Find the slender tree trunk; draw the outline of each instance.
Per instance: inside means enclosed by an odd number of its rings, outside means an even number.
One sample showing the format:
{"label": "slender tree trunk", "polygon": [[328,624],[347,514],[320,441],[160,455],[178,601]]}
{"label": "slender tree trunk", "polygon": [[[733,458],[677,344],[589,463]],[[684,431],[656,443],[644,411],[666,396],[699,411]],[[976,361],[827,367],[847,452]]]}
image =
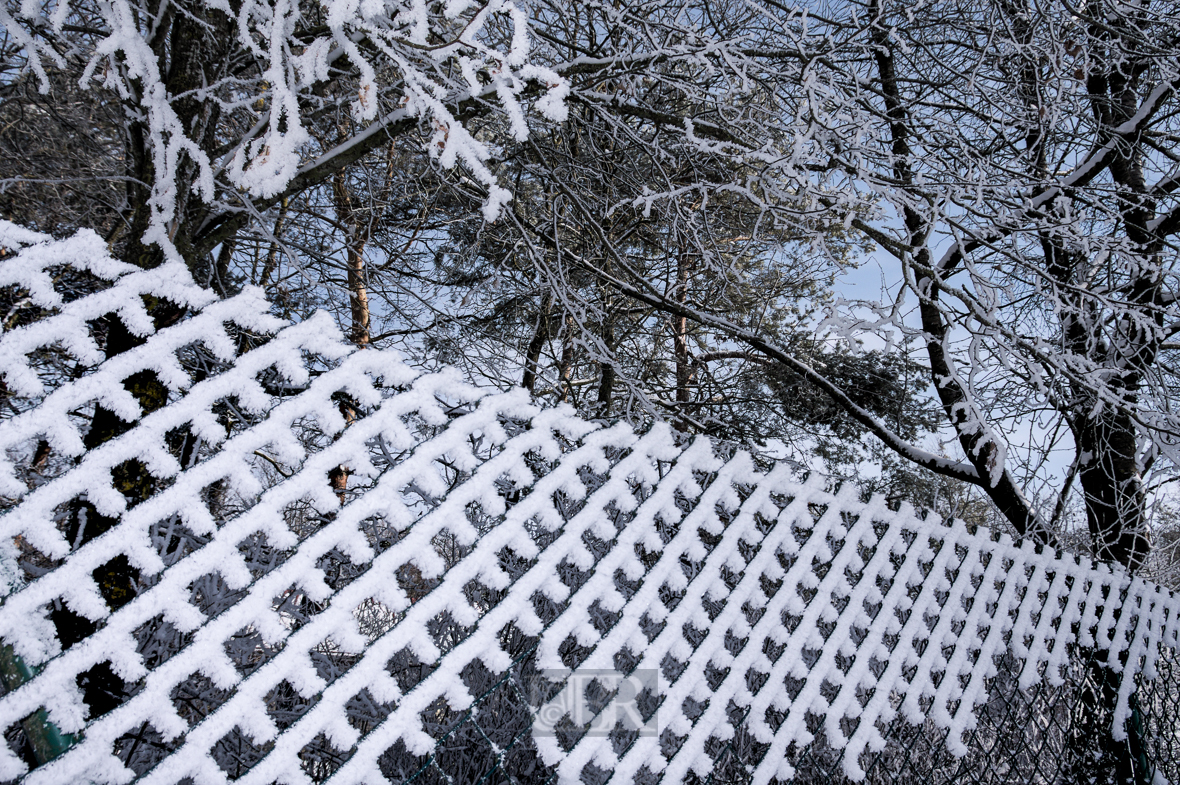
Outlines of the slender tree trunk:
{"label": "slender tree trunk", "polygon": [[278,241],[281,236],[289,206],[289,199],[284,198],[281,202],[279,211],[272,234],[275,239],[270,245],[261,273],[256,281],[257,285],[266,290],[271,276],[277,267],[278,261]]}
{"label": "slender tree trunk", "polygon": [[370,340],[370,310],[363,253],[364,243],[358,242],[351,245],[348,250],[348,285],[350,300],[352,323],[349,337],[358,348],[368,347]]}
{"label": "slender tree trunk", "polygon": [[[597,393],[597,401],[598,405],[597,416],[604,417],[609,415],[613,389],[616,379],[616,369],[614,364],[604,359],[601,363],[601,378]],[[613,353],[615,344],[613,324],[610,320],[610,313],[608,304],[602,332],[602,338],[607,352]]]}
{"label": "slender tree trunk", "polygon": [[522,386],[531,393],[535,391],[536,380],[538,376],[540,356],[546,343],[549,339],[550,331],[550,313],[552,306],[552,294],[549,290],[543,297],[536,327],[532,338],[526,350],[525,364],[522,382]]}
{"label": "slender tree trunk", "polygon": [[1134,425],[1126,413],[1114,412],[1096,417],[1079,418],[1073,429],[1084,457],[1078,474],[1085,501],[1088,527],[1091,535],[1095,556],[1098,560],[1123,565],[1134,571],[1141,567],[1149,549],[1145,519],[1146,495],[1138,459]]}
{"label": "slender tree trunk", "polygon": [[359,348],[365,348],[370,343],[370,312],[364,256],[364,252],[371,230],[369,222],[363,220],[355,197],[347,186],[346,173],[342,171],[333,176],[333,193],[338,222],[345,227],[345,240],[347,287],[349,293],[351,324],[349,335],[351,341]]}
{"label": "slender tree trunk", "polygon": [[562,343],[563,349],[559,369],[559,402],[568,402],[572,392],[571,377],[575,357],[574,334],[575,325],[572,314],[566,313],[564,320],[564,325],[562,335]]}
{"label": "slender tree trunk", "polygon": [[[676,429],[686,433],[691,431],[692,427],[688,417],[691,398],[690,384],[692,380],[693,372],[688,350],[687,333],[688,319],[684,316],[673,316],[672,321],[673,343],[675,370],[675,396],[677,415],[673,424]],[[687,302],[690,273],[690,260],[686,251],[681,249],[677,257],[677,273],[675,293],[673,299],[678,303],[683,304]]]}
{"label": "slender tree trunk", "polygon": [[[349,333],[350,340],[360,349],[368,347],[370,340],[370,313],[364,257],[364,250],[371,232],[371,223],[362,220],[356,198],[347,186],[346,173],[342,170],[333,176],[333,194],[338,221],[345,227],[346,279],[349,296],[351,321]],[[342,464],[329,471],[329,481],[341,504],[345,504],[348,481],[351,474],[351,468]],[[356,408],[347,400],[340,402],[340,410],[349,426],[356,418]]]}
{"label": "slender tree trunk", "polygon": [[235,239],[230,239],[223,243],[219,252],[210,277],[210,284],[220,297],[225,298],[230,296],[231,292],[229,268],[236,245]]}

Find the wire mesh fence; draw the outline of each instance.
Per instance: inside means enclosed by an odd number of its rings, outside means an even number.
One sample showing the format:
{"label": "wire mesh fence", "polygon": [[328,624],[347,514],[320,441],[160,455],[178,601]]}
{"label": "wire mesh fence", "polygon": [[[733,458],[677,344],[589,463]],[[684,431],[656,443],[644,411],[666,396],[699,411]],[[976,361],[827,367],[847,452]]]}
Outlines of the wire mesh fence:
{"label": "wire mesh fence", "polygon": [[[1096,658],[1075,650],[1063,684],[1055,687],[1043,680],[1024,690],[1015,681],[1021,664],[1008,654],[1001,657],[984,706],[978,712],[979,724],[965,736],[966,754],[957,757],[946,749],[947,731],[928,721],[916,725],[899,717],[882,729],[885,747],[861,755],[867,782],[883,785],[1094,783],[1156,783],[1180,781],[1180,665],[1173,650],[1159,661],[1157,677],[1138,685],[1128,738],[1119,744],[1110,742],[1112,711],[1095,698],[1101,690],[1102,667]],[[538,684],[549,684],[535,668],[535,642],[522,641],[526,651],[501,675],[474,668],[463,678],[473,689],[484,688],[468,709],[455,712],[439,700],[421,718],[436,744],[428,754],[414,755],[400,741],[379,757],[380,772],[389,783],[433,785],[514,783],[520,785],[558,782],[556,766],[545,766],[533,740],[537,713],[559,687],[538,690]],[[737,734],[725,743],[714,739],[707,750],[714,764],[708,775],[688,777],[689,784],[746,785],[768,749],[742,728],[740,709],[732,708]],[[841,753],[827,744],[821,716],[808,716],[805,721],[816,740],[786,753],[797,773],[790,781],[798,783],[850,783],[841,766]],[[326,782],[347,756],[322,738],[301,753],[301,767],[312,782]],[[248,770],[267,750],[238,733],[215,752],[230,779]],[[146,771],[168,748],[156,737],[130,736],[122,740],[124,755]],[[383,707],[367,695],[351,707],[350,718],[362,729],[383,719]],[[292,722],[309,706],[288,693],[272,695],[272,710]],[[390,666],[408,688],[426,671],[421,663],[400,662]],[[584,731],[570,723],[558,732],[564,746],[572,748]],[[608,739],[618,753],[635,735],[620,725]],[[589,785],[608,782],[611,773],[589,769],[581,779]],[[638,701],[647,717],[658,716],[658,699],[652,694]],[[18,732],[7,739],[12,746],[23,743]],[[661,741],[672,748],[677,742],[671,735]],[[655,773],[639,782],[659,780]]]}
{"label": "wire mesh fence", "polygon": [[[1109,737],[1114,712],[1100,700],[1105,668],[1089,652],[1073,651],[1063,685],[1054,686],[1043,680],[1024,690],[1015,683],[1021,664],[1008,654],[999,658],[999,674],[991,680],[987,703],[978,711],[979,725],[964,736],[965,754],[957,756],[946,745],[947,730],[927,721],[917,725],[899,717],[882,728],[885,747],[861,754],[866,783],[889,785],[1102,783],[1159,783],[1180,781],[1180,665],[1173,650],[1160,660],[1157,677],[1138,685],[1127,740],[1113,743]],[[457,712],[435,705],[424,721],[437,743],[428,755],[412,755],[399,743],[380,759],[382,775],[391,783],[440,785],[458,783],[509,783],[521,785],[558,782],[556,767],[545,765],[533,741],[537,713],[556,688],[537,691],[537,682],[546,683],[536,669],[532,647],[503,674],[472,673],[467,680],[473,686],[490,684],[466,711]],[[740,709],[732,707],[736,735],[725,743],[713,738],[707,750],[713,766],[707,775],[686,778],[693,785],[747,785],[768,749],[743,728]],[[793,783],[849,783],[841,764],[841,751],[826,743],[822,717],[811,715],[804,719],[816,739],[810,744],[791,747],[786,754],[795,769]],[[326,780],[339,756],[327,745],[307,754],[305,769],[315,782]],[[618,755],[634,737],[634,730],[618,726],[608,737]],[[609,782],[612,773],[589,766],[580,779],[589,785]],[[564,746],[572,749],[585,731],[571,724],[558,732]],[[658,699],[648,695],[645,719],[658,718]],[[676,739],[670,733],[660,742],[674,748]],[[657,772],[636,782],[659,782]]]}
{"label": "wire mesh fence", "polygon": [[[173,297],[183,288],[150,272],[126,270],[109,287],[71,301],[20,333],[0,336],[13,416],[0,422],[0,574],[7,582],[1,613],[0,780],[36,785],[75,783],[534,783],[738,783],[867,781],[877,783],[1178,783],[1180,597],[1119,569],[978,532],[814,474],[807,477],[700,438],[687,442],[660,425],[645,433],[583,421],[567,409],[541,409],[521,391],[491,394],[465,385],[454,372],[423,373],[380,351],[350,352],[324,317],[283,326],[255,291],[217,302],[190,286],[191,317],[155,333],[143,313],[144,344],[79,375],[45,363],[56,352],[80,361],[97,352],[77,330],[121,301],[131,313],[166,283]],[[104,405],[138,413],[123,383],[157,377],[166,404],[102,445],[85,445],[86,414]],[[48,269],[27,267],[30,292],[53,292]]]}

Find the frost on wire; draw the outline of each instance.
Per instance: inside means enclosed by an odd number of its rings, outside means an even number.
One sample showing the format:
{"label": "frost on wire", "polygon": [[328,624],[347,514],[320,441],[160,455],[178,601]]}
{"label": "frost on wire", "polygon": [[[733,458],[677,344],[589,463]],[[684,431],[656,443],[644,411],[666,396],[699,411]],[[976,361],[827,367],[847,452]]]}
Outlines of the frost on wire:
{"label": "frost on wire", "polygon": [[[751,775],[757,784],[792,776],[786,750],[813,741],[803,717],[816,714],[851,779],[863,779],[861,753],[884,746],[883,728],[897,716],[949,730],[945,744],[959,756],[1002,657],[1021,663],[1019,686],[1061,682],[1071,646],[1092,647],[1123,678],[1114,727],[1119,734],[1136,681],[1153,679],[1160,654],[1176,647],[1180,599],[1126,573],[949,525],[814,475],[804,481],[783,464],[762,472],[744,452],[725,457],[704,437],[680,446],[664,425],[643,433],[586,423],[565,407],[542,409],[522,390],[491,394],[465,384],[454,372],[420,373],[386,350],[351,351],[326,313],[295,325],[276,321],[256,288],[222,301],[194,284],[181,266],[140,271],[111,259],[100,239],[87,231],[62,242],[0,222],[0,284],[21,288],[48,315],[0,337],[0,368],[17,412],[0,423],[0,478],[8,510],[0,520],[7,595],[0,609],[0,638],[38,674],[0,700],[0,727],[8,728],[39,710],[78,741],[59,757],[33,771],[0,744],[0,780],[124,783],[136,777],[115,752],[116,740],[150,727],[173,747],[140,782],[227,782],[210,750],[235,729],[267,750],[236,782],[309,782],[298,754],[321,738],[346,757],[331,782],[384,783],[377,760],[399,741],[414,755],[430,755],[439,741],[424,728],[423,712],[440,700],[462,712],[476,700],[462,676],[475,661],[495,675],[512,666],[502,631],[511,628],[536,641],[537,669],[657,669],[660,736],[642,735],[620,748],[609,736],[586,734],[567,747],[555,734],[533,739],[540,756],[562,783],[576,783],[590,764],[627,783],[646,770],[669,784],[713,771],[710,740],[727,741],[737,732],[729,706],[742,708],[744,729],[769,748]],[[129,684],[129,699],[90,721],[77,677],[104,661]],[[139,595],[112,614],[91,573],[119,555],[138,570]],[[118,523],[77,550],[62,536],[62,512],[82,498]],[[137,424],[125,434],[86,452],[82,413],[98,402]],[[112,484],[111,469],[136,458],[160,481],[154,496],[130,508]],[[105,361],[87,323],[115,312],[144,343]],[[146,660],[135,631],[160,618],[184,634],[185,644],[161,662]],[[172,701],[177,689],[199,679],[220,691],[223,703],[191,725]],[[58,602],[98,623],[94,634],[62,652],[47,613]],[[151,369],[170,390],[170,404],[143,417],[122,380]],[[313,705],[284,729],[268,714],[266,697],[284,682]],[[54,288],[54,275],[68,265],[106,283],[67,303]],[[404,691],[386,668],[392,657],[409,649],[430,674]],[[189,317],[156,332],[142,302],[160,296],[188,308]],[[349,702],[364,691],[390,711],[364,732],[349,721]],[[186,467],[169,451],[164,435],[185,427],[201,441]],[[326,647],[349,654],[349,666],[329,681],[316,670],[313,655]],[[42,439],[61,459],[43,476],[27,471],[28,457]],[[54,351],[89,370],[64,378],[45,371],[44,354]],[[333,552],[353,565],[351,580],[328,580],[321,564]],[[295,595],[322,608],[298,626],[282,608]],[[245,671],[228,655],[244,638],[265,655]],[[351,472],[343,505],[328,475],[342,465]],[[441,645],[433,631],[443,617],[464,634]],[[20,555],[49,567],[31,581],[15,562]],[[226,400],[248,417],[234,429],[219,415]],[[211,511],[207,490],[215,485],[236,501]],[[223,586],[223,602],[207,614],[208,586]],[[192,534],[189,548],[167,545],[180,529]],[[265,342],[241,352],[243,332]],[[206,358],[201,375],[191,371],[194,352]],[[342,394],[360,416],[341,415]],[[247,559],[264,546],[275,559]]]}

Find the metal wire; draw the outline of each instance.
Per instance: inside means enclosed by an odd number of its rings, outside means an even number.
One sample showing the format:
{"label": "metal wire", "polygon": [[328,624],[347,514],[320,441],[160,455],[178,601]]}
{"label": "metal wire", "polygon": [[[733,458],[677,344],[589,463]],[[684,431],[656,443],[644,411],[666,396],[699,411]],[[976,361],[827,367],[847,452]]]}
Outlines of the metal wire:
{"label": "metal wire", "polygon": [[[1058,687],[1043,679],[1029,690],[1017,687],[1018,662],[1008,653],[999,658],[986,703],[979,708],[979,724],[966,735],[967,754],[958,758],[947,751],[945,733],[929,721],[916,726],[899,717],[883,729],[888,742],[881,751],[865,753],[860,762],[867,774],[865,782],[883,785],[1002,785],[1043,785],[1080,782],[1143,785],[1180,782],[1180,658],[1173,649],[1162,651],[1154,680],[1139,679],[1125,741],[1115,743],[1111,737],[1112,711],[1100,698],[1103,682],[1114,676],[1099,663],[1100,653],[1077,647]],[[438,747],[409,776],[397,776],[411,757],[403,749],[388,752],[383,772],[395,783],[466,785],[546,785],[556,780],[555,770],[542,764],[530,734],[531,710],[537,710],[536,694],[525,688],[533,653],[531,647],[470,709],[449,722],[439,722]],[[741,728],[732,739],[712,745],[713,769],[707,777],[689,776],[689,785],[745,785],[768,749]],[[788,749],[788,758],[796,770],[793,783],[850,783],[840,765],[841,753],[827,744],[821,716],[802,717],[816,737],[809,746]],[[589,785],[607,781],[611,772],[595,771],[591,765],[581,779]],[[647,773],[647,781],[659,782],[659,775]],[[791,717],[780,717],[779,722],[798,721]]]}

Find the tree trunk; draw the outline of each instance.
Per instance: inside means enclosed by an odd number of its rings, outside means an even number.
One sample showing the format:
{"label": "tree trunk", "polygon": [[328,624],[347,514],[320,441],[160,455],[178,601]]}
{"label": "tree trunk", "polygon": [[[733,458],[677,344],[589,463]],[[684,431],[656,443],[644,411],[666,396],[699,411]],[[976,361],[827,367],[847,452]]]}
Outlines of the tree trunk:
{"label": "tree trunk", "polygon": [[1079,479],[1084,496],[1087,521],[1095,557],[1100,561],[1123,565],[1134,572],[1142,566],[1149,549],[1145,520],[1146,494],[1138,460],[1134,425],[1126,413],[1112,412],[1095,417],[1079,418],[1073,429],[1083,456],[1079,471]]}
{"label": "tree trunk", "polygon": [[359,348],[365,348],[370,343],[370,312],[364,256],[364,251],[371,232],[371,221],[363,221],[357,199],[348,188],[344,170],[333,175],[333,195],[338,222],[345,228],[345,242],[347,287],[349,293],[351,324],[349,334],[350,340]]}
{"label": "tree trunk", "polygon": [[564,325],[562,335],[562,354],[560,362],[558,387],[559,391],[559,401],[564,403],[568,401],[572,393],[571,377],[575,357],[574,334],[575,325],[572,314],[566,313],[564,320]]}
{"label": "tree trunk", "polygon": [[349,339],[359,348],[368,347],[370,340],[370,310],[363,253],[364,242],[357,242],[348,247],[348,284],[352,321]]}
{"label": "tree trunk", "polygon": [[[1053,540],[1033,507],[1005,465],[1003,449],[984,422],[984,417],[959,379],[947,348],[947,327],[938,303],[940,281],[933,274],[915,271],[915,280],[932,381],[945,413],[969,462],[974,466],[982,481],[981,486],[998,509],[1020,534],[1032,536],[1043,545]],[[900,183],[920,194],[921,189],[914,188],[914,176],[909,163],[911,156],[909,117],[895,68],[893,45],[879,0],[870,3],[873,27],[874,56],[890,129],[895,175]],[[931,232],[930,220],[908,205],[902,212],[908,235],[908,254],[917,262],[916,269],[934,270],[927,242]],[[935,271],[941,278],[951,274],[958,264],[957,260],[945,269]]]}
{"label": "tree trunk", "polygon": [[281,202],[279,211],[272,234],[274,238],[269,247],[261,273],[254,283],[266,290],[271,276],[277,267],[278,261],[278,244],[289,207],[289,199],[284,198]]}
{"label": "tree trunk", "polygon": [[[673,345],[675,369],[675,398],[677,415],[672,425],[676,430],[686,433],[691,431],[692,427],[688,417],[691,398],[690,386],[693,374],[692,364],[690,360],[687,339],[687,330],[688,320],[684,315],[672,316]],[[673,299],[681,305],[687,302],[690,271],[690,261],[686,251],[682,248],[677,257],[677,273],[675,290]]]}
{"label": "tree trunk", "polygon": [[[601,378],[597,393],[597,400],[598,408],[596,413],[598,417],[605,417],[609,416],[613,389],[616,379],[616,369],[614,364],[605,359],[601,363]],[[604,347],[608,353],[613,353],[615,344],[613,324],[610,320],[609,306],[604,321],[602,333]]]}
{"label": "tree trunk", "polygon": [[[345,228],[345,242],[347,285],[349,295],[351,320],[349,338],[359,350],[370,346],[370,311],[364,259],[364,251],[371,232],[371,222],[362,220],[356,198],[347,186],[346,173],[342,170],[333,175],[333,195],[338,222]],[[348,483],[351,472],[350,467],[342,464],[329,471],[329,482],[342,506],[345,502]],[[341,400],[340,410],[349,426],[356,418],[356,409],[349,400]]]}
{"label": "tree trunk", "polygon": [[550,331],[549,327],[550,313],[552,306],[552,293],[547,291],[543,297],[536,327],[532,338],[526,350],[524,371],[522,381],[522,386],[531,393],[535,392],[535,387],[538,374],[540,357],[544,347],[549,339]]}

